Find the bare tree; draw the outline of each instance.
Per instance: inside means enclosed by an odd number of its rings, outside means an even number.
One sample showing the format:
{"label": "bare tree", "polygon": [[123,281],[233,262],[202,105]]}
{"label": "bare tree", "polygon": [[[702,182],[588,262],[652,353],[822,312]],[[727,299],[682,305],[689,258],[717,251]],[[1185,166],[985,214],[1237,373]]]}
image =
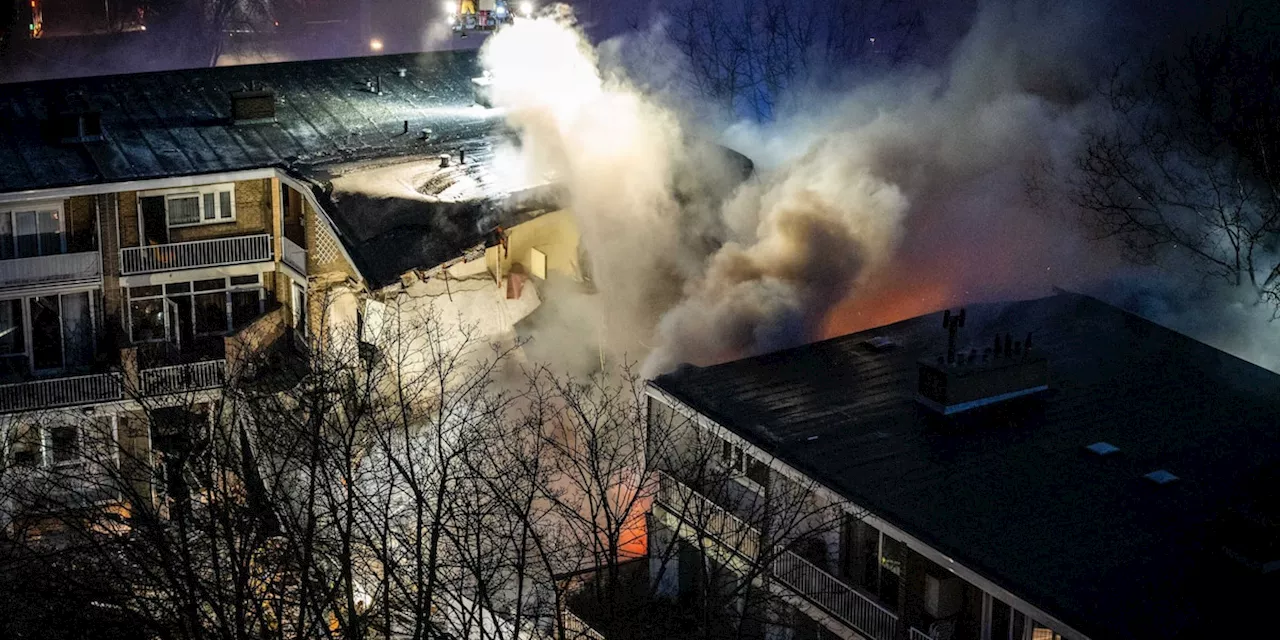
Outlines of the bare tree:
{"label": "bare tree", "polygon": [[1088,133],[1078,164],[1074,196],[1099,234],[1119,240],[1135,261],[1157,265],[1171,258],[1188,258],[1204,275],[1232,287],[1248,287],[1262,301],[1280,305],[1280,124],[1271,116],[1280,106],[1280,62],[1273,45],[1275,17],[1243,10],[1210,32],[1190,35],[1172,53],[1156,52],[1116,70],[1102,91],[1112,112],[1108,122]]}
{"label": "bare tree", "polygon": [[793,0],[758,0],[750,3],[725,0],[687,0],[672,10],[673,17],[667,26],[668,35],[683,54],[690,69],[688,80],[695,92],[735,113],[745,113],[761,119],[771,119],[788,90],[820,88],[851,68],[897,64],[915,49],[923,22],[919,12],[899,0],[856,0],[852,2],[797,2]]}
{"label": "bare tree", "polygon": [[177,51],[182,51],[193,60],[208,66],[214,66],[232,38],[246,39],[273,26],[273,9],[280,0],[144,0],[141,8],[154,29],[162,31],[175,46]]}

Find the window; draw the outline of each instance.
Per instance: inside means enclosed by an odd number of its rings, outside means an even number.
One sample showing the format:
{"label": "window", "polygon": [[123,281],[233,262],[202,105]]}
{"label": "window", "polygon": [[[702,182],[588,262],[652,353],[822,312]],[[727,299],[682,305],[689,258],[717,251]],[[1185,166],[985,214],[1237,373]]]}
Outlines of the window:
{"label": "window", "polygon": [[[149,342],[164,341],[168,335],[205,336],[222,335],[251,323],[263,312],[264,292],[259,274],[245,276],[235,276],[169,284],[163,286],[137,287],[129,289],[130,305],[130,337],[133,342]],[[166,302],[170,308],[170,313],[165,313]]]}
{"label": "window", "polygon": [[169,196],[166,201],[166,206],[169,226],[176,226],[197,224],[201,221],[199,196],[193,194],[181,195]]}
{"label": "window", "polygon": [[94,358],[97,336],[93,293],[88,291],[0,301],[0,373],[23,375],[33,372],[46,372],[90,365]]}
{"label": "window", "polygon": [[80,459],[80,451],[79,430],[74,426],[69,425],[50,428],[50,446],[52,463],[56,465],[74,462]]}
{"label": "window", "polygon": [[767,465],[744,451],[741,447],[726,440],[721,440],[721,462],[727,470],[736,476],[743,476],[753,483],[762,487],[767,485],[769,480],[769,469]]}
{"label": "window", "polygon": [[25,425],[20,425],[18,433],[13,443],[12,454],[13,463],[18,467],[36,468],[43,465],[39,430]]}
{"label": "window", "polygon": [[142,199],[164,197],[167,227],[178,227],[229,222],[235,221],[234,184],[220,184],[173,192],[141,194]]}
{"label": "window", "polygon": [[61,205],[57,204],[44,209],[25,211],[8,211],[0,212],[0,259],[24,258],[67,253],[67,232]]}
{"label": "window", "polygon": [[22,299],[0,301],[0,373],[22,372],[26,371],[26,350]]}

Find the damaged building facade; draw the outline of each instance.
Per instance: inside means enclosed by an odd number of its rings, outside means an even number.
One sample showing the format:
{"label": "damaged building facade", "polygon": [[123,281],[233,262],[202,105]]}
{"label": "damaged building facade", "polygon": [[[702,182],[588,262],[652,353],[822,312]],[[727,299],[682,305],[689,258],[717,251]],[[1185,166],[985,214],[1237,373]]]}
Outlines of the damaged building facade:
{"label": "damaged building facade", "polygon": [[[278,362],[299,362],[347,332],[370,339],[410,288],[440,287],[445,294],[426,298],[452,317],[474,313],[488,335],[507,332],[536,305],[538,283],[548,278],[579,279],[577,234],[571,217],[526,185],[506,185],[492,167],[495,149],[507,140],[500,118],[476,103],[477,56],[463,52],[288,63],[64,80],[6,86],[0,101],[0,310],[0,413],[8,461],[35,469],[78,463],[91,422],[131,456],[149,456],[153,437],[142,409],[173,405],[206,412],[229,379],[255,384],[252,363],[266,353]],[[383,171],[399,171],[396,188],[342,190],[341,185]],[[482,305],[448,307],[467,295],[484,298]]]}

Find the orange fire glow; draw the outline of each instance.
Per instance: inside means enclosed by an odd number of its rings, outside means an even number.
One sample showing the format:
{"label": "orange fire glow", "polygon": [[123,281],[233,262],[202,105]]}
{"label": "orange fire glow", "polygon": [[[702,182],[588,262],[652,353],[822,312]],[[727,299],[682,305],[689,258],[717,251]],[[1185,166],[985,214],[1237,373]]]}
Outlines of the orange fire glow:
{"label": "orange fire glow", "polygon": [[948,283],[938,280],[910,283],[887,282],[858,291],[855,295],[836,305],[828,315],[822,329],[822,339],[857,332],[925,314],[943,308],[952,303],[955,297]]}

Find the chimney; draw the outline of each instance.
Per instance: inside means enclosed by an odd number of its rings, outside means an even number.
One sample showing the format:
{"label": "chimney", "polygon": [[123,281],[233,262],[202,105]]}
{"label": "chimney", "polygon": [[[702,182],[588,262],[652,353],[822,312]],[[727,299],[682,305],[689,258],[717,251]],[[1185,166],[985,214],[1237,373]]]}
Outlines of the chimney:
{"label": "chimney", "polygon": [[276,103],[274,91],[270,89],[256,89],[252,90],[232,91],[230,97],[232,109],[232,120],[236,125],[267,123],[276,121]]}
{"label": "chimney", "polygon": [[1013,342],[1010,333],[994,337],[993,348],[984,349],[982,359],[977,358],[977,349],[967,349],[967,356],[955,357],[954,330],[962,316],[948,314],[948,355],[922,359],[918,363],[918,384],[916,400],[928,408],[943,415],[952,415],[973,409],[1043,392],[1049,389],[1049,372],[1047,358],[1029,350],[1030,337],[1025,345],[1022,341]]}

